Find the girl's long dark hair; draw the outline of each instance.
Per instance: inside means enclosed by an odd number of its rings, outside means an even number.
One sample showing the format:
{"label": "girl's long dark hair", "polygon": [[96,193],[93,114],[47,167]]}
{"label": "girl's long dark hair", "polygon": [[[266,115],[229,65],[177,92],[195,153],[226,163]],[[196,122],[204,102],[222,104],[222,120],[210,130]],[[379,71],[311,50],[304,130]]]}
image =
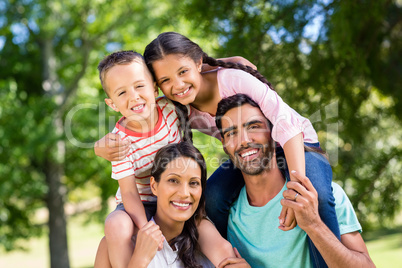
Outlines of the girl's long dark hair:
{"label": "girl's long dark hair", "polygon": [[205,205],[205,199],[204,192],[206,185],[207,175],[206,164],[204,158],[197,148],[196,148],[189,142],[182,142],[180,143],[167,145],[159,150],[156,155],[151,173],[157,183],[159,183],[161,178],[161,174],[165,171],[168,164],[175,159],[180,157],[189,158],[197,162],[201,170],[201,179],[202,193],[198,207],[192,217],[185,222],[182,233],[171,241],[170,242],[171,245],[176,245],[178,251],[178,255],[186,267],[193,267],[197,268],[202,266],[198,264],[195,258],[194,251],[199,250],[198,241],[198,235],[197,226],[202,219],[206,218]]}
{"label": "girl's long dark hair", "polygon": [[[199,62],[202,57],[202,62],[212,66],[216,66],[226,68],[239,69],[251,74],[262,82],[268,85],[271,90],[275,90],[270,82],[260,73],[256,70],[248,66],[239,63],[229,62],[224,62],[208,56],[200,47],[200,46],[181,34],[174,32],[165,32],[158,35],[158,37],[148,44],[144,52],[144,59],[155,80],[155,73],[152,65],[155,61],[163,59],[166,56],[170,54],[178,54],[189,57],[195,62]],[[307,147],[306,151],[312,151],[324,154],[325,156],[325,152],[321,148]],[[187,120],[181,124],[185,127],[185,131],[191,131],[191,130]],[[187,108],[183,105],[182,105],[186,112]]]}

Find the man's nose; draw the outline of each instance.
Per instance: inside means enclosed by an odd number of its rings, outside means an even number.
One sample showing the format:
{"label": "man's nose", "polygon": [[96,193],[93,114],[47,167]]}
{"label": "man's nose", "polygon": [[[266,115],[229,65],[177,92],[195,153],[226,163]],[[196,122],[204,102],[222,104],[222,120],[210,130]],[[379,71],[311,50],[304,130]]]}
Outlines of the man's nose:
{"label": "man's nose", "polygon": [[241,145],[244,147],[248,146],[248,142],[249,143],[251,142],[251,138],[249,134],[248,134],[246,130],[243,130],[239,136]]}

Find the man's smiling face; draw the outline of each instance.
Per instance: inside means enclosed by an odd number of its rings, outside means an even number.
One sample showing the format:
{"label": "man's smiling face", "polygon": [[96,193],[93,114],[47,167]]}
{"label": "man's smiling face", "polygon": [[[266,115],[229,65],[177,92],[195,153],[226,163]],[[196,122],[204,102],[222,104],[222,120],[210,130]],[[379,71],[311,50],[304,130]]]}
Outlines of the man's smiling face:
{"label": "man's smiling face", "polygon": [[251,106],[250,104],[245,104],[241,106],[233,108],[227,111],[222,118],[222,132],[223,134],[222,141],[225,151],[229,156],[235,165],[237,167],[246,174],[251,175],[259,175],[262,171],[270,169],[271,160],[274,153],[274,143],[271,137],[271,132],[267,120],[259,108]]}

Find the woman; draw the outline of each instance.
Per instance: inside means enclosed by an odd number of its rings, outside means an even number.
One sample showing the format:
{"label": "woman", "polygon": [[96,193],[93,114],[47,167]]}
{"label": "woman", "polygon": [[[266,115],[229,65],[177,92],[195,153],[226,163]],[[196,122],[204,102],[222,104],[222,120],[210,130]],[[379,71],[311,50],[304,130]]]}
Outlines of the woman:
{"label": "woman", "polygon": [[[135,249],[128,267],[214,267],[212,263],[198,251],[198,238],[197,225],[206,217],[205,206],[205,198],[203,194],[206,184],[207,173],[204,159],[200,152],[190,143],[183,142],[181,143],[168,145],[159,150],[155,157],[154,165],[152,169],[151,186],[152,191],[157,197],[157,209],[154,218],[140,230],[135,240]],[[95,267],[110,267],[110,264],[106,262],[107,252],[105,245],[100,244],[95,263]],[[222,260],[222,265],[237,263],[249,267],[244,260],[239,257]],[[158,247],[162,241],[163,245],[162,250],[158,251]],[[216,230],[216,235],[220,234]]]}

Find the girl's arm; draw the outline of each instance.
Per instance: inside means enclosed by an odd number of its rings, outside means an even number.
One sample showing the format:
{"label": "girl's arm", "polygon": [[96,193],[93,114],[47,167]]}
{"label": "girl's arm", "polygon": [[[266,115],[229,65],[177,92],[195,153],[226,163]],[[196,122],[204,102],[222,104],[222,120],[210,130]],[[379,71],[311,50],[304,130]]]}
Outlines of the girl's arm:
{"label": "girl's arm", "polygon": [[[232,56],[234,57],[220,58],[216,59],[224,62],[228,62],[239,63],[246,66],[249,66],[254,69],[257,70],[257,68],[255,65],[245,58],[240,56]],[[211,66],[207,64],[203,64],[202,67],[202,71],[205,72],[213,70],[217,68],[216,66]]]}
{"label": "girl's arm", "polygon": [[212,223],[208,219],[203,219],[198,226],[197,231],[198,229],[199,237],[198,242],[200,246],[202,252],[213,264],[216,268],[225,258],[232,258],[236,257],[232,246],[227,240],[223,238]]}
{"label": "girl's arm", "polygon": [[151,221],[146,224],[139,231],[136,239],[136,243],[134,251],[128,266],[130,268],[140,268],[147,267],[154,257],[157,251],[158,246],[163,239],[162,233],[157,225],[152,221]]}
{"label": "girl's arm", "polygon": [[123,201],[125,210],[129,214],[137,228],[140,229],[148,222],[146,216],[145,210],[139,195],[136,184],[134,175],[132,175],[118,180]]}
{"label": "girl's arm", "polygon": [[109,161],[120,161],[124,159],[128,152],[130,148],[130,141],[126,140],[121,140],[121,136],[117,134],[113,133],[109,133],[95,143],[94,148],[95,154]]}

